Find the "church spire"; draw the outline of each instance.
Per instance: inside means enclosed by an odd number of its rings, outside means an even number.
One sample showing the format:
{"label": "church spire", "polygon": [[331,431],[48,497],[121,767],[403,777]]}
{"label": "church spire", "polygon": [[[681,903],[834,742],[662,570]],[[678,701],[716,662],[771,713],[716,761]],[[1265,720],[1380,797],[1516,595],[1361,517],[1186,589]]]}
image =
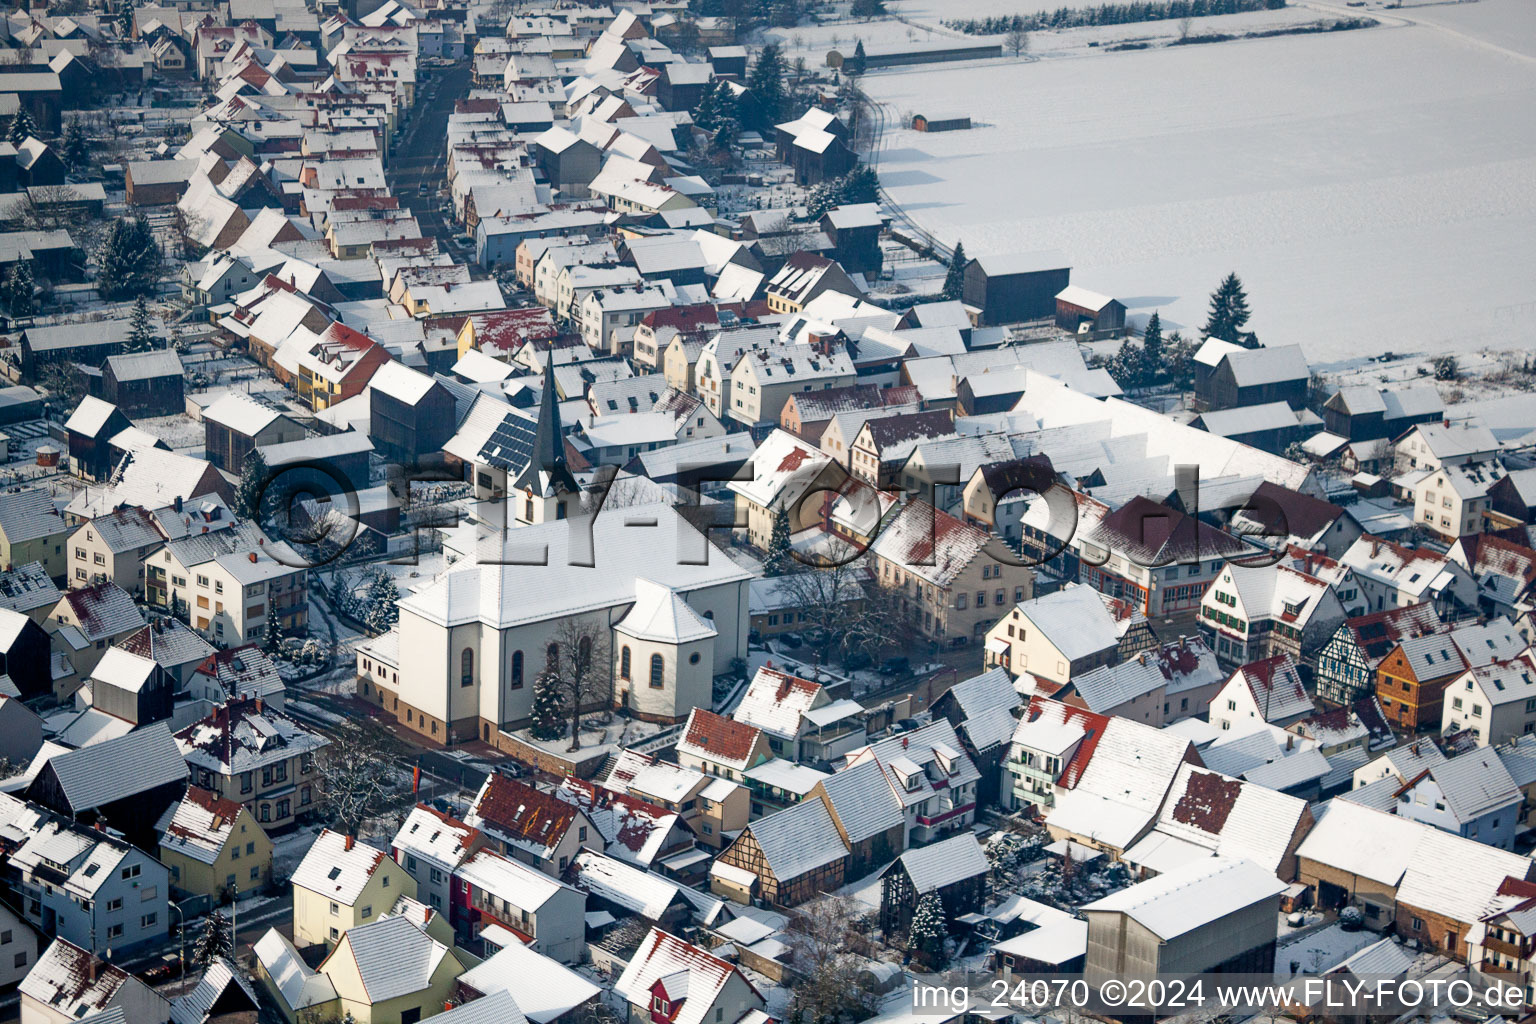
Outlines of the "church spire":
{"label": "church spire", "polygon": [[528,469],[544,473],[544,494],[575,492],[579,489],[567,465],[559,408],[559,401],[553,373],[554,348],[548,353],[544,373],[544,387]]}

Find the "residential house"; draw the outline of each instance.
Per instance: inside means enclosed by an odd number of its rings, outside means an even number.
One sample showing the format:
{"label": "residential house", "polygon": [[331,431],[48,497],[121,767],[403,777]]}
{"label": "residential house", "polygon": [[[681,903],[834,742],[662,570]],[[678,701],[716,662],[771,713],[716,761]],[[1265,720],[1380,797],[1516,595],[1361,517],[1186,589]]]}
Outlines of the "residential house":
{"label": "residential house", "polygon": [[41,487],[7,492],[0,496],[0,563],[6,572],[33,563],[41,565],[46,575],[56,580],[64,580],[67,570],[66,545],[70,527],[59,512],[49,492]]}
{"label": "residential house", "polygon": [[765,299],[771,312],[786,314],[798,313],[815,298],[826,292],[836,292],[856,298],[862,296],[864,291],[848,274],[838,262],[818,254],[804,251],[792,253],[784,263],[765,283]]}
{"label": "residential house", "polygon": [[1536,907],[1536,884],[1507,878],[1501,885],[1488,912],[1467,931],[1468,965],[1480,975],[1519,985],[1528,1000],[1536,980],[1536,943],[1532,934],[1536,927],[1530,917],[1531,910]]}
{"label": "residential house", "polygon": [[752,821],[719,856],[710,869],[711,891],[745,905],[759,899],[772,907],[790,907],[840,887],[845,883],[848,850],[825,801],[808,798]]}
{"label": "residential house", "polygon": [[740,473],[726,485],[735,496],[737,522],[745,522],[747,538],[754,547],[766,551],[773,534],[775,521],[781,512],[787,516],[791,536],[820,522],[825,497],[843,487],[847,473],[826,455],[784,431],[774,429],[758,446],[750,458],[751,476]]}
{"label": "residential house", "polygon": [[[222,704],[235,699],[260,698],[265,705],[280,711],[283,707],[286,691],[285,684],[273,660],[254,643],[218,651],[209,651],[196,665],[187,680],[186,689],[191,697]],[[182,626],[182,632],[206,645],[197,634]]]}
{"label": "residential house", "polygon": [[1310,663],[1345,619],[1345,609],[1331,584],[1283,561],[1272,566],[1249,567],[1228,563],[1209,585],[1200,605],[1200,624],[1218,658],[1230,665],[1239,665],[1284,653],[1297,663]]}
{"label": "residential house", "polygon": [[264,637],[268,618],[275,615],[285,635],[303,635],[308,629],[308,586],[304,560],[283,544],[268,539],[254,524],[240,523],[229,529],[191,535],[168,543],[150,556],[146,569],[148,603],[158,607],[180,609],[192,627],[216,644],[238,646]]}
{"label": "residential house", "polygon": [[845,760],[849,768],[871,760],[879,764],[903,805],[906,825],[905,846],[928,841],[957,830],[967,828],[974,819],[976,810],[976,786],[980,773],[963,750],[961,743],[949,721],[941,719],[917,729],[897,734],[850,753]]}
{"label": "residential house", "polygon": [[693,708],[675,747],[676,756],[680,765],[732,781],[744,776],[747,771],[775,756],[767,737],[761,728],[716,714],[705,708]]}
{"label": "residential house", "polygon": [[[595,825],[599,841],[587,844],[593,849],[603,848],[607,856],[646,871],[665,870],[674,877],[692,876],[690,869],[707,861],[709,853],[697,848],[698,831],[684,820],[684,812],[583,779],[567,776],[554,791],[555,796],[578,807]],[[688,811],[697,823],[699,806]],[[712,828],[709,837],[713,840],[721,831]],[[698,805],[708,802],[700,798]]]}
{"label": "residential house", "polygon": [[980,775],[977,788],[978,803],[984,806],[994,806],[1000,799],[999,787],[1003,777],[1002,764],[1008,753],[1012,735],[1017,725],[1016,714],[1023,701],[1008,672],[1000,667],[955,683],[931,704],[932,714],[946,718],[955,729]]}
{"label": "residential house", "polygon": [[563,963],[577,963],[584,954],[584,892],[495,851],[482,849],[468,857],[453,875],[452,899],[464,912],[459,932],[500,948],[516,942]]}
{"label": "residential house", "polygon": [[1351,570],[1365,600],[1367,611],[1379,611],[1430,602],[1443,620],[1471,614],[1477,607],[1477,584],[1467,571],[1444,555],[1427,548],[1411,548],[1365,534],[1338,558],[1341,565]]}
{"label": "residential house", "polygon": [[1528,647],[1520,655],[1509,660],[1470,668],[1452,680],[1446,688],[1440,731],[1447,737],[1456,732],[1469,732],[1478,746],[1499,745],[1536,731],[1536,663]]}
{"label": "residential house", "polygon": [[757,670],[730,717],[737,723],[760,730],[774,756],[796,762],[828,760],[841,756],[865,744],[864,709],[854,701],[844,699],[834,701],[821,684],[787,674],[772,667],[771,663]]}
{"label": "residential house", "polygon": [[440,914],[449,914],[454,908],[452,897],[453,875],[464,862],[485,846],[486,839],[479,830],[425,804],[418,804],[406,817],[391,843],[391,852],[395,860],[416,882],[417,900]]}
{"label": "residential house", "polygon": [[1528,545],[1529,535],[1521,528],[1506,530],[1500,533],[1476,533],[1461,537],[1451,547],[1450,558],[1469,572],[1477,583],[1479,608],[1484,614],[1506,617],[1517,623],[1523,632],[1529,632],[1532,611],[1536,611],[1536,551]]}
{"label": "residential house", "polygon": [[1417,424],[1395,440],[1393,447],[1396,461],[1405,471],[1421,469],[1434,470],[1453,465],[1467,465],[1494,460],[1501,453],[1501,446],[1491,430],[1479,424],[1443,421]]}
{"label": "residential house", "polygon": [[291,877],[294,904],[293,921],[293,942],[301,948],[321,945],[333,949],[346,932],[385,916],[401,895],[415,896],[415,880],[384,853],[353,838],[327,829],[321,832]]}
{"label": "residential house", "polygon": [[[40,940],[38,932],[32,928],[18,912],[7,905],[0,903],[0,982],[8,990],[14,990],[32,970],[39,960]],[[26,997],[23,993],[24,1006]]]}
{"label": "residential house", "polygon": [[264,889],[270,880],[273,844],[247,806],[192,785],[178,806],[159,843],[159,859],[169,870],[172,889],[187,895],[205,896],[216,902],[237,891],[250,893]]}
{"label": "residential house", "polygon": [[723,412],[717,411],[705,395],[711,410],[761,432],[771,429],[780,419],[784,405],[792,394],[843,387],[855,383],[856,372],[848,354],[841,344],[828,343],[753,347],[741,353],[732,366],[728,383],[729,399]]}
{"label": "residential house", "polygon": [[574,803],[522,781],[492,773],[487,776],[465,818],[466,823],[480,831],[489,847],[539,869],[549,875],[558,877],[584,847],[602,852],[605,847],[605,838],[587,813]]}
{"label": "residential house", "polygon": [[833,824],[847,852],[844,868],[848,877],[859,878],[879,869],[907,848],[907,819],[902,795],[892,775],[875,759],[871,758],[820,778],[804,799],[820,799],[830,812]]}
{"label": "residential house", "polygon": [[985,665],[1060,684],[1083,672],[1116,662],[1157,644],[1145,617],[1136,609],[1084,585],[1070,583],[1058,590],[1017,604],[993,625],[986,635]]}
{"label": "residential house", "polygon": [[391,1024],[419,1020],[436,1015],[448,1005],[465,965],[448,945],[433,938],[413,921],[397,914],[356,926],[342,935],[317,968],[310,968],[283,934],[272,928],[253,946],[259,977],[286,1020],[301,1020],[301,1014],[317,1013],[322,1020],[351,1018],[361,1024]]}
{"label": "residential house", "polygon": [[1210,972],[1265,973],[1273,967],[1278,926],[1279,895],[1286,887],[1273,873],[1245,859],[1221,856],[1199,859],[1082,906],[1081,911],[1088,920],[1088,944],[1083,979],[1094,986],[1108,979],[1151,978],[1160,975]]}
{"label": "residential house", "polygon": [[1490,503],[1489,492],[1492,486],[1506,474],[1500,462],[1489,460],[1441,466],[1411,485],[1414,505],[1413,522],[1450,543],[1465,535],[1479,533],[1484,527],[1484,518]]}
{"label": "residential house", "polygon": [[748,1024],[765,1011],[766,1002],[739,967],[654,926],[646,935],[614,985],[614,991],[628,1002],[628,1024],[652,1024],[658,1018],[674,1024]]}
{"label": "residential house", "polygon": [[925,441],[955,436],[953,414],[948,409],[873,417],[864,422],[850,444],[847,457],[849,469],[854,476],[878,487],[889,487],[895,482],[908,458],[920,443]]}
{"label": "residential house", "polygon": [[1376,667],[1376,694],[1387,717],[1395,725],[1410,732],[1439,727],[1442,723],[1445,692],[1450,683],[1470,668],[1514,659],[1526,648],[1526,642],[1507,621],[1480,625],[1464,625],[1442,632],[1404,639]]}
{"label": "residential house", "polygon": [[1377,691],[1377,668],[1402,640],[1447,630],[1430,604],[1424,603],[1351,617],[1342,624],[1318,655],[1315,682],[1318,700],[1338,706],[1348,705]]}
{"label": "residential house", "polygon": [[110,831],[50,820],[40,823],[10,856],[9,866],[20,910],[31,926],[83,950],[120,956],[126,952],[163,943],[170,936],[168,869],[151,855]]}
{"label": "residential house", "polygon": [[619,755],[602,785],[607,790],[637,798],[680,815],[680,820],[708,846],[720,847],[746,824],[749,814],[749,796],[745,786],[660,760],[636,751],[626,750]]}
{"label": "residential house", "polygon": [[1249,731],[1250,724],[1256,722],[1285,727],[1315,712],[1295,663],[1288,654],[1280,654],[1243,665],[1237,669],[1211,703],[1209,720],[1211,725],[1223,730]]}
{"label": "residential house", "polygon": [[143,508],[129,505],[98,516],[75,529],[68,539],[69,571],[69,587],[82,587],[109,581],[136,597],[144,596],[144,560],[166,540],[155,515]]}
{"label": "residential house", "polygon": [[139,978],[120,967],[97,957],[87,948],[58,936],[44,951],[19,985],[20,1001],[20,1019],[27,1024],[67,1024],[74,1021],[164,1022],[171,1019],[171,1004]]}
{"label": "residential house", "polygon": [[907,931],[920,901],[930,894],[936,894],[942,905],[946,925],[953,929],[960,918],[983,911],[986,899],[986,878],[991,866],[973,833],[963,832],[957,835],[921,848],[907,850],[881,873],[880,927],[888,935],[899,935]]}
{"label": "residential house", "polygon": [[990,608],[1004,608],[1033,597],[1034,571],[1025,567],[1001,539],[918,500],[904,505],[885,525],[871,546],[871,570],[878,585],[888,588],[914,631],[930,639],[953,644],[980,642],[994,621]]}
{"label": "residential house", "polygon": [[298,724],[292,718],[267,706],[261,697],[230,699],[205,718],[177,732],[175,740],[192,772],[193,784],[253,809],[260,826],[271,832],[283,832],[295,825],[299,815],[311,812],[323,797],[314,772],[315,753],[331,743],[327,738]]}
{"label": "residential house", "polygon": [[1347,792],[1341,798],[1434,826],[1448,833],[1507,850],[1512,849],[1521,824],[1522,791],[1503,764],[1497,749],[1481,746],[1450,759],[1442,758],[1409,779],[1393,775]]}

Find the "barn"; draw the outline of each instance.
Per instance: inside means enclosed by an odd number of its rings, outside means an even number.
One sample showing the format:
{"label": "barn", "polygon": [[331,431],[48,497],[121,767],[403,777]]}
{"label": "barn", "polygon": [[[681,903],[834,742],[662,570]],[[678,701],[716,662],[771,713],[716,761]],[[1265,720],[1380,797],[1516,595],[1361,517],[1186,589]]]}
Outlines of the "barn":
{"label": "barn", "polygon": [[1056,326],[1090,340],[1119,337],[1124,331],[1126,308],[1124,304],[1112,298],[1075,285],[1070,285],[1055,295],[1056,311]]}
{"label": "barn", "polygon": [[913,115],[911,126],[913,131],[932,133],[971,129],[972,125],[970,116],[956,113],[946,113],[922,114]]}
{"label": "barn", "polygon": [[969,262],[964,273],[963,302],[981,310],[980,325],[986,326],[1052,318],[1056,312],[1056,296],[1070,284],[1070,269],[1063,254],[1053,251],[980,256]]}

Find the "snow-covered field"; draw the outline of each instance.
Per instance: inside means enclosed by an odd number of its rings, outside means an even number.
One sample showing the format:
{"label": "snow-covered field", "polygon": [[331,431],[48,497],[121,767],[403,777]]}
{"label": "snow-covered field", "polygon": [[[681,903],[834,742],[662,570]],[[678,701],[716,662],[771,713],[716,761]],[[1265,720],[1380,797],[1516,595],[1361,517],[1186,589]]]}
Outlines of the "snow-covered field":
{"label": "snow-covered field", "polygon": [[[1536,226],[1536,134],[1536,59],[1509,47],[1536,48],[1521,28],[1536,22],[1529,0],[1485,0],[1450,7],[1367,10],[1384,25],[1363,30],[1051,59],[940,65],[869,74],[864,85],[892,120],[877,165],[892,198],[942,240],[962,239],[971,255],[1057,248],[1069,255],[1075,283],[1120,297],[1140,317],[1161,308],[1165,325],[1199,326],[1210,289],[1230,269],[1244,277],[1255,313],[1250,325],[1267,344],[1300,342],[1323,370],[1380,351],[1419,352],[1529,346],[1535,337],[1536,281],[1530,273],[1531,236]],[[930,135],[902,130],[899,117],[926,107],[970,113],[978,128]]]}

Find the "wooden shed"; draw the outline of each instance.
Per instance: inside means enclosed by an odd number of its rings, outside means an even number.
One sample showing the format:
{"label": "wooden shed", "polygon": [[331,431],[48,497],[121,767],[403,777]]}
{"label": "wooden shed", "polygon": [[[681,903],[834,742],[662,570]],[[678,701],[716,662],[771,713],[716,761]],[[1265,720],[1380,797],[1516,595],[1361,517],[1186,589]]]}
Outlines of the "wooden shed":
{"label": "wooden shed", "polygon": [[927,115],[919,113],[913,116],[911,126],[914,131],[929,133],[944,132],[970,129],[972,125],[970,116],[956,113],[936,113]]}
{"label": "wooden shed", "polygon": [[1112,298],[1075,285],[1069,285],[1055,295],[1056,310],[1055,315],[1056,325],[1077,335],[1085,341],[1118,337],[1124,332],[1126,309],[1124,304]]}

